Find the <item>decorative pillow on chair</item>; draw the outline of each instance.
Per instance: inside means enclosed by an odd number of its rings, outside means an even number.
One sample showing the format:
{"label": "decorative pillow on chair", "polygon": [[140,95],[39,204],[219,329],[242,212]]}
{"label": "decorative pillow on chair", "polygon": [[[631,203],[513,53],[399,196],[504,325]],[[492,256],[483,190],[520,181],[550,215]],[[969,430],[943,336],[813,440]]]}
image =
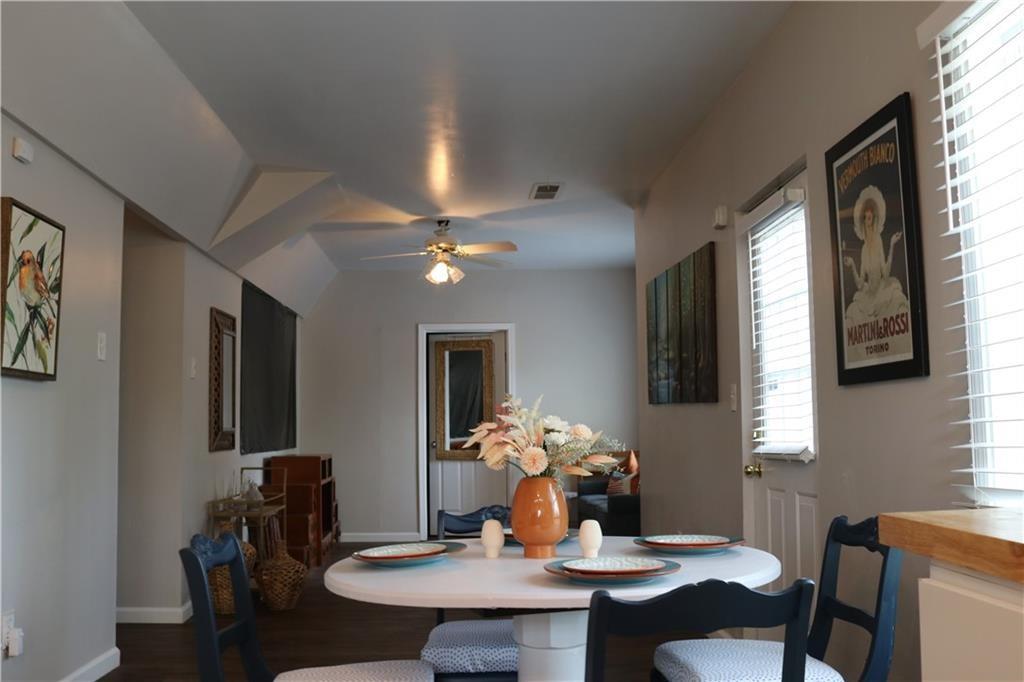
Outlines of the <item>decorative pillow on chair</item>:
{"label": "decorative pillow on chair", "polygon": [[620,468],[627,476],[630,480],[630,490],[631,494],[639,494],[640,479],[639,472],[639,465],[638,458],[635,452],[631,450],[628,457],[624,461]]}
{"label": "decorative pillow on chair", "polygon": [[611,475],[607,488],[607,496],[632,494],[632,481],[635,480],[635,474],[627,475],[618,471],[614,471]]}

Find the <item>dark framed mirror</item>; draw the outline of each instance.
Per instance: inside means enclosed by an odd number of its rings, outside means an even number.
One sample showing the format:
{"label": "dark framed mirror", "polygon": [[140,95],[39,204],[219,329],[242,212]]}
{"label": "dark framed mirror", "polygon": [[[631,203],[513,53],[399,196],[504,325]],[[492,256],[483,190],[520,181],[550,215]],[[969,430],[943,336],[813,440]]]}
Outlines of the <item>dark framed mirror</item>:
{"label": "dark framed mirror", "polygon": [[481,422],[494,421],[495,415],[493,340],[488,339],[438,341],[435,346],[435,412],[437,441],[436,458],[440,460],[475,460],[479,454],[479,448],[463,449],[462,445],[470,438],[470,430]]}
{"label": "dark framed mirror", "polygon": [[233,450],[235,446],[236,420],[236,317],[216,308],[210,309],[209,366],[209,451]]}

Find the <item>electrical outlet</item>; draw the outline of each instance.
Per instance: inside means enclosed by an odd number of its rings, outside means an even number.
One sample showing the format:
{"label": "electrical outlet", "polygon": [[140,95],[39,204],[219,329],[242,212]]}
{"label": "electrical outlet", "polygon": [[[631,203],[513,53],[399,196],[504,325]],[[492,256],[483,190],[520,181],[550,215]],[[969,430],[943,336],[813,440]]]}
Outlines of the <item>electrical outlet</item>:
{"label": "electrical outlet", "polygon": [[730,405],[730,409],[733,413],[737,411],[737,384],[730,384],[730,391],[729,395]]}
{"label": "electrical outlet", "polygon": [[189,377],[192,379],[196,378],[197,374],[197,361],[195,357],[191,357],[190,364],[189,373]]}
{"label": "electrical outlet", "polygon": [[107,336],[105,332],[98,332],[97,339],[97,359],[100,361],[105,361],[107,352]]}

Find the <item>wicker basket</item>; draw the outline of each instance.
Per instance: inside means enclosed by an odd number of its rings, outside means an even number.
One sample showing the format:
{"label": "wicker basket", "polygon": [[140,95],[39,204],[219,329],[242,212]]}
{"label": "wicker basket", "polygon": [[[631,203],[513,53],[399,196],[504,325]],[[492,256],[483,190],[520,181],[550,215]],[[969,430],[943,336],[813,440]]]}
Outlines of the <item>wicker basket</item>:
{"label": "wicker basket", "polygon": [[300,596],[308,569],[304,564],[292,558],[288,553],[285,544],[281,539],[277,519],[273,518],[270,523],[271,542],[274,548],[272,558],[262,561],[258,571],[258,580],[262,597],[270,610],[275,611],[289,610],[295,607]]}
{"label": "wicker basket", "polygon": [[[228,566],[220,566],[208,572],[208,578],[213,606],[215,613],[221,615],[234,614],[235,608],[230,573]],[[257,556],[257,550],[249,542],[240,541],[247,576],[252,576]],[[233,526],[229,521],[220,525],[220,532],[233,532]]]}

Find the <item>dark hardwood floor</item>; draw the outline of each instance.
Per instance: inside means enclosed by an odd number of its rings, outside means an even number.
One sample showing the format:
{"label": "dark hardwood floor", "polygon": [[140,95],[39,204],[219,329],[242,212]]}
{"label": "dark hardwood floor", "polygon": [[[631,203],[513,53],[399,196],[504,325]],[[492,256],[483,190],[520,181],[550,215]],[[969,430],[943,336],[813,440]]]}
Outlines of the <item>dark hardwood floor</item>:
{"label": "dark hardwood floor", "polygon": [[[297,609],[271,614],[262,603],[256,602],[259,638],[269,666],[275,673],[298,668],[388,659],[415,659],[435,622],[435,612],[430,609],[383,606],[344,599],[327,591],[322,582],[323,568],[311,570]],[[133,681],[162,682],[197,680],[192,625],[187,623],[183,625],[117,625],[117,643],[121,653],[121,666],[103,679],[111,681]],[[653,648],[660,642],[685,637],[680,633],[662,637],[612,640],[608,661],[608,679],[617,682],[648,681]],[[245,680],[236,652],[225,655],[225,667],[228,680]],[[327,565],[347,556],[364,545],[339,545],[334,547]],[[474,611],[448,610],[448,620],[480,618]]]}

